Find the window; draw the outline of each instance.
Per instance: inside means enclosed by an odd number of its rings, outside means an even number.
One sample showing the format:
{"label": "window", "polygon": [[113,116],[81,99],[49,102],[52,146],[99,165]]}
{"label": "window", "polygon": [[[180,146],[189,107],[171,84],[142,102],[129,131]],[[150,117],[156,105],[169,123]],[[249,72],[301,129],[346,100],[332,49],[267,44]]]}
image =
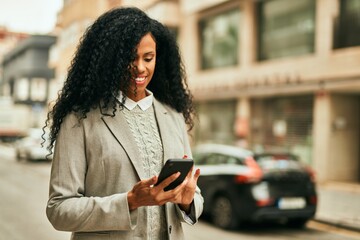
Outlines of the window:
{"label": "window", "polygon": [[291,1],[285,0],[268,0],[266,1],[259,2],[257,6],[259,27],[258,32],[259,39],[258,46],[259,51],[258,56],[259,60],[263,60],[272,59],[290,56],[296,56],[314,52],[315,19],[315,7],[316,1],[312,0]]}
{"label": "window", "polygon": [[177,27],[168,27],[169,32],[172,33],[175,39],[178,40],[179,33],[177,32],[179,32]]}
{"label": "window", "polygon": [[237,158],[233,156],[228,156],[226,160],[226,164],[233,165],[245,165],[244,163],[244,159]]}
{"label": "window", "polygon": [[20,78],[15,81],[15,99],[19,101],[25,101],[29,99],[29,86],[30,88],[29,79],[27,78]]}
{"label": "window", "polygon": [[238,65],[238,44],[239,37],[238,37],[240,22],[240,9],[235,9],[220,14],[202,19],[199,23],[201,46],[201,68],[206,69]]}
{"label": "window", "polygon": [[30,89],[30,97],[32,101],[37,101],[41,102],[46,101],[47,93],[47,80],[44,78],[33,78],[32,80],[31,78]]}
{"label": "window", "polygon": [[356,46],[360,45],[360,0],[340,0],[340,13],[335,22],[334,37],[334,48],[342,48]]}
{"label": "window", "polygon": [[212,153],[208,154],[204,154],[204,155],[200,157],[199,155],[195,156],[195,158],[200,159],[197,163],[199,165],[244,165],[244,159],[241,159],[233,156],[225,155],[217,153]]}
{"label": "window", "polygon": [[210,143],[208,142],[217,143],[230,144],[234,143],[235,138],[234,131],[234,123],[236,108],[236,100],[227,100],[225,101],[221,101],[199,102],[196,105],[196,111],[198,114],[199,120],[199,124],[195,126],[195,137],[197,144],[204,143]]}
{"label": "window", "polygon": [[226,157],[222,155],[218,154],[210,154],[206,160],[206,165],[214,165],[225,164],[226,162]]}
{"label": "window", "polygon": [[[314,97],[311,95],[284,97],[278,97],[262,99],[256,99],[252,100],[252,120],[251,144],[257,153],[265,150],[289,152],[299,156],[299,159],[310,165],[312,161],[313,133],[313,123]],[[280,122],[282,126],[277,126]]]}

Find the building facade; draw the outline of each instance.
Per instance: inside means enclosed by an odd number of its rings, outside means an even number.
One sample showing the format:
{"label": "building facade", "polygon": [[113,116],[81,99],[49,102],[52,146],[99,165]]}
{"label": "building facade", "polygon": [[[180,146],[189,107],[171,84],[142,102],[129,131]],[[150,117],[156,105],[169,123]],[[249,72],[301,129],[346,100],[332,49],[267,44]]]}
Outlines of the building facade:
{"label": "building facade", "polygon": [[41,127],[44,122],[47,111],[47,105],[49,93],[49,88],[50,82],[54,77],[54,72],[48,66],[49,47],[54,44],[56,38],[54,36],[42,35],[32,35],[20,43],[4,56],[2,63],[3,71],[3,80],[2,85],[4,90],[4,96],[11,97],[15,104],[19,104],[27,106],[31,109],[31,115],[29,121],[32,122],[31,127]]}
{"label": "building facade", "polygon": [[207,141],[235,144],[243,144],[254,149],[283,148],[300,155],[302,160],[312,165],[316,169],[318,181],[339,181],[360,183],[360,67],[360,39],[358,35],[359,24],[360,2],[355,0],[304,0],[295,2],[283,0],[257,1],[248,0],[222,1],[200,1],[182,0],[180,4],[182,19],[179,29],[179,38],[188,72],[190,84],[197,103],[200,121],[196,134],[196,143]]}
{"label": "building facade", "polygon": [[360,199],[360,16],[360,0],[303,0],[299,1],[279,0],[153,0],[139,1],[125,0],[119,1],[69,0],[64,2],[64,7],[58,16],[58,24],[61,30],[58,40],[52,51],[50,64],[55,68],[57,83],[62,84],[80,36],[93,20],[112,6],[134,6],[143,9],[152,17],[162,22],[176,33],[186,67],[189,85],[194,96],[199,120],[194,131],[193,144],[208,142],[235,144],[256,150],[283,149],[299,155],[302,161],[309,164],[314,168],[321,196],[320,200],[318,218],[360,227],[358,203],[347,208],[348,199]]}
{"label": "building facade", "polygon": [[[3,57],[11,50],[21,41],[27,38],[29,34],[18,32],[9,31],[6,27],[0,26],[0,64],[3,60]],[[5,93],[3,92],[7,90],[6,88],[4,91],[2,82],[3,80],[3,72],[1,64],[0,65],[0,96],[4,94]]]}

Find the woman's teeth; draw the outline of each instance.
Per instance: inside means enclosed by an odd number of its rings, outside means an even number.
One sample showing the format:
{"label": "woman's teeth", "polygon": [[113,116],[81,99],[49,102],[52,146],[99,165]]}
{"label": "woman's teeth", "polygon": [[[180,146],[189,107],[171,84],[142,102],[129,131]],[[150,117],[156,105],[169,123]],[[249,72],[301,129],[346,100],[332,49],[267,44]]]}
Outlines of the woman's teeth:
{"label": "woman's teeth", "polygon": [[145,77],[138,77],[136,78],[135,79],[136,82],[141,82],[145,80]]}

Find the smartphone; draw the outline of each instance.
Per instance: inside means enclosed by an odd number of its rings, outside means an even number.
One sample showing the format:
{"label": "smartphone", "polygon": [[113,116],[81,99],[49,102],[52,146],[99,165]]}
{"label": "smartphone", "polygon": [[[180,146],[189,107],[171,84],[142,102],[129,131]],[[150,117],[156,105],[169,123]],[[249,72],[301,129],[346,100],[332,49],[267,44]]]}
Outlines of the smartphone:
{"label": "smartphone", "polygon": [[170,190],[175,188],[183,182],[190,170],[194,164],[193,160],[191,159],[168,159],[162,169],[158,177],[158,180],[155,186],[159,184],[165,179],[177,172],[180,172],[180,176],[171,183],[166,187],[163,189],[166,191]]}

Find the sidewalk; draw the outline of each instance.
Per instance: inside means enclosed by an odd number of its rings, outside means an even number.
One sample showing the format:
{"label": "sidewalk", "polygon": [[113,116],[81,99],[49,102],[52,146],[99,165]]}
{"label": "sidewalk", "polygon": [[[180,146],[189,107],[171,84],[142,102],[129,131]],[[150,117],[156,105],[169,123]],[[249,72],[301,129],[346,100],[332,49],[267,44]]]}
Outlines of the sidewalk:
{"label": "sidewalk", "polygon": [[318,205],[317,212],[315,216],[315,220],[332,224],[336,225],[340,227],[344,227],[355,230],[360,232],[360,184],[352,183],[328,182],[328,183],[317,185],[318,197]]}

